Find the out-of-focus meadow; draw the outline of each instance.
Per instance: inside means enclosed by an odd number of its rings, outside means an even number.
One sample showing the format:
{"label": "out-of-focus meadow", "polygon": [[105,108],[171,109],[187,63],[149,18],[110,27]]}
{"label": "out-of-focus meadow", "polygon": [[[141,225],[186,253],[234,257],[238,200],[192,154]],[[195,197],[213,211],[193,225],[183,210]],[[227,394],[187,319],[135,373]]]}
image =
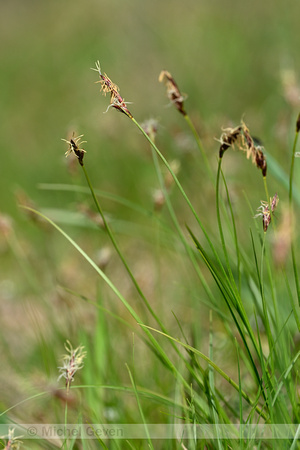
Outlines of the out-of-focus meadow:
{"label": "out-of-focus meadow", "polygon": [[[185,131],[174,110],[165,107],[168,102],[158,81],[159,72],[165,68],[172,73],[183,91],[188,96],[187,107],[195,121],[203,139],[207,138],[208,153],[214,158],[216,145],[212,138],[220,136],[220,127],[239,122],[242,117],[263,141],[267,151],[279,158],[282,165],[287,168],[287,133],[291,127],[292,108],[283,95],[282,77],[287,70],[291,70],[299,83],[299,68],[298,3],[275,2],[210,2],[206,1],[122,2],[118,1],[54,2],[11,2],[1,5],[1,140],[3,160],[1,205],[3,210],[16,213],[13,192],[17,184],[39,199],[50,204],[55,198],[35,189],[38,183],[70,181],[64,165],[60,139],[73,129],[85,134],[94,174],[102,185],[135,196],[146,203],[148,188],[145,178],[149,172],[145,150],[128,122],[110,112],[105,115],[106,103],[99,93],[95,74],[90,70],[96,60],[100,60],[102,69],[119,85],[125,100],[133,102],[132,110],[141,122],[152,116],[161,121],[161,139],[169,144],[168,151],[173,158],[179,152]],[[202,189],[200,175],[194,191]],[[299,99],[296,94],[293,106],[299,106]],[[139,189],[131,181],[133,174]],[[170,143],[170,139],[177,136],[177,141]]]}
{"label": "out-of-focus meadow", "polygon": [[[169,102],[158,78],[161,69],[169,70],[186,97],[185,106],[201,138],[214,178],[217,174],[219,139],[223,128],[238,125],[242,119],[264,146],[268,164],[268,189],[271,196],[277,192],[280,199],[275,221],[280,228],[288,202],[288,182],[296,119],[300,109],[299,2],[185,0],[119,1],[84,0],[14,1],[1,3],[0,23],[1,59],[0,83],[1,177],[0,295],[1,363],[0,384],[6,388],[0,400],[3,411],[34,393],[52,389],[53,399],[30,403],[14,409],[13,420],[63,420],[57,400],[57,360],[64,351],[63,342],[69,338],[75,347],[82,342],[89,350],[84,384],[130,384],[124,364],[132,360],[132,332],[84,301],[68,293],[66,289],[91,299],[130,323],[139,334],[140,328],[72,247],[51,226],[20,209],[18,204],[27,204],[44,213],[69,233],[102,268],[138,312],[147,315],[105,233],[92,219],[93,199],[77,187],[86,188],[86,182],[74,156],[65,159],[66,144],[60,139],[83,134],[86,166],[95,189],[101,191],[101,203],[122,250],[149,301],[176,335],[180,333],[177,320],[194,343],[207,350],[209,305],[203,288],[190,268],[184,249],[169,229],[174,230],[165,207],[159,212],[155,210],[154,193],[159,187],[149,145],[128,118],[111,108],[105,113],[110,99],[100,93],[97,73],[91,70],[99,59],[103,71],[117,84],[135,118],[141,123],[152,117],[158,121],[157,145],[168,160],[180,165],[178,177],[214,242],[218,241],[215,200],[215,190],[187,124]],[[229,189],[240,242],[253,259],[249,229],[262,228],[261,219],[253,219],[253,213],[266,198],[261,173],[239,152],[230,149],[224,158],[223,169]],[[136,345],[136,359],[142,361],[139,384],[153,390],[156,382],[161,393],[167,395],[170,379],[168,373],[164,379],[151,358],[143,360],[147,348]],[[191,241],[184,225],[195,226],[194,218],[174,186],[170,197],[184,234]],[[219,316],[216,327],[217,360],[236,379],[231,359],[223,356],[228,350],[222,323]],[[105,402],[101,393],[98,400],[107,409],[114,407],[119,420],[136,420],[131,397],[128,415],[121,415],[127,400],[112,396]],[[295,207],[299,208],[299,165],[296,159],[294,197]],[[244,286],[246,308],[255,323],[250,288]],[[202,268],[217,302],[219,293],[209,277],[207,268]],[[146,407],[151,420],[160,420],[158,410]],[[89,408],[95,413],[97,407],[89,390]],[[291,273],[291,261],[287,260],[287,274]],[[98,366],[95,380],[92,365]],[[226,309],[220,299],[220,311]],[[107,419],[104,410],[98,415]],[[155,325],[149,315],[149,325]]]}

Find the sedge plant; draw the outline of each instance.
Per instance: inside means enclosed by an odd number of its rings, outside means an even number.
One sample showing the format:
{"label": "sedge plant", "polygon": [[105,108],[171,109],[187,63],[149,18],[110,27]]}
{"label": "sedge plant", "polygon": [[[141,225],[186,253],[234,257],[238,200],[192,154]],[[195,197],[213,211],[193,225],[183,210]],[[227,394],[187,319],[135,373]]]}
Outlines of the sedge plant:
{"label": "sedge plant", "polygon": [[[83,146],[82,135],[63,140],[68,144],[67,156],[72,153],[77,159],[104,230],[137,293],[143,307],[138,309],[122,292],[122,283],[119,287],[71,236],[49,217],[29,206],[25,208],[48,222],[74,248],[119,301],[130,318],[126,319],[104,307],[101,303],[69,288],[64,288],[80,301],[91,305],[98,312],[101,331],[94,332],[95,346],[106,352],[104,364],[97,352],[92,350],[91,338],[83,330],[79,330],[87,355],[81,346],[74,351],[69,343],[67,349],[72,359],[78,357],[76,370],[81,369],[83,382],[76,385],[73,381],[74,367],[69,357],[60,368],[61,377],[65,377],[67,393],[79,392],[85,406],[77,415],[79,422],[95,423],[104,416],[97,409],[98,402],[104,409],[108,393],[117,392],[123,398],[130,395],[130,411],[134,411],[135,420],[143,423],[145,448],[157,448],[151,435],[152,404],[158,404],[156,422],[174,425],[179,423],[188,425],[187,431],[175,443],[165,441],[160,448],[236,448],[237,441],[241,448],[265,447],[264,434],[259,434],[260,426],[270,427],[278,448],[296,448],[297,431],[293,425],[300,422],[299,403],[297,388],[299,357],[295,336],[299,329],[299,311],[295,296],[299,299],[299,284],[294,240],[290,246],[293,280],[283,265],[277,268],[274,262],[271,235],[275,238],[281,227],[275,227],[278,199],[284,197],[284,193],[269,195],[267,183],[267,161],[262,147],[257,144],[243,120],[237,127],[224,129],[221,136],[215,181],[207,155],[184,104],[185,99],[169,71],[161,72],[160,80],[165,82],[169,99],[187,123],[201,153],[208,179],[213,180],[215,192],[216,215],[213,220],[216,229],[207,229],[176,169],[159,148],[155,133],[150,133],[133,115],[118,88],[102,70],[98,61],[95,69],[103,93],[110,96],[108,109],[117,109],[134,124],[151,147],[153,163],[162,197],[160,207],[166,209],[167,225],[183,250],[180,255],[195,275],[193,294],[201,287],[203,292],[192,304],[207,313],[207,348],[203,346],[190,328],[174,313],[176,329],[160,313],[147,297],[119,244],[116,233],[106,217],[88,172],[89,156]],[[222,161],[235,147],[247,154],[261,172],[263,197],[256,215],[262,221],[249,230],[250,251],[245,249],[239,235],[240,229]],[[151,389],[143,386],[145,380],[140,376],[139,365],[143,363],[134,356],[133,370],[128,362],[129,354],[123,371],[127,377],[127,385],[119,374],[120,368],[111,371],[110,376],[118,381],[114,384],[97,382],[95,365],[115,367],[116,361],[109,361],[108,345],[112,345],[112,336],[108,333],[102,320],[104,314],[108,323],[116,321],[120,327],[135,333],[134,348],[138,338],[143,344],[144,357],[159,380],[166,375],[168,382],[167,392],[161,391],[163,385],[152,383]],[[184,227],[180,223],[172,198],[178,194],[184,202],[193,220]],[[288,198],[291,211],[293,199],[293,178],[297,140],[300,126],[298,118],[291,164]],[[231,367],[226,363],[227,355],[218,353],[218,328],[226,338],[226,348],[231,350]],[[99,437],[96,442],[104,448],[124,448],[123,443],[112,440],[112,447]],[[199,426],[212,425],[209,433],[199,438]],[[172,180],[172,192],[164,177],[163,169],[167,170]],[[64,423],[67,428],[70,407],[65,402]],[[35,401],[43,395],[49,395],[45,392],[28,397],[27,401]],[[75,441],[64,440],[64,448],[75,448]],[[129,423],[130,417],[123,403],[123,421]],[[9,417],[16,405],[2,412],[2,417]],[[131,448],[138,448],[136,442],[129,439],[127,445]],[[193,317],[194,324],[203,323],[206,319]],[[163,220],[157,220],[155,226],[163,228]],[[133,206],[127,199],[120,199],[123,204]],[[88,392],[99,393],[97,401]],[[281,296],[289,299],[283,306]],[[89,376],[84,377],[84,372],[90,367]],[[249,206],[251,220],[255,214]],[[98,355],[96,361],[91,359],[92,354]],[[256,199],[248,199],[249,205]],[[142,210],[134,205],[135,211]]]}

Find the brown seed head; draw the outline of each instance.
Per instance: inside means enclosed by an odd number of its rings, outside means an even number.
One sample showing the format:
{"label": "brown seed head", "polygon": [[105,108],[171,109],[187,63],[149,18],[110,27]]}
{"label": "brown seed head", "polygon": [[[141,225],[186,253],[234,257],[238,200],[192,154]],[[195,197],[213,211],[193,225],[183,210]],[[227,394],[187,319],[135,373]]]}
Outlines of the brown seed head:
{"label": "brown seed head", "polygon": [[296,133],[299,133],[300,129],[300,113],[299,113],[296,123]]}
{"label": "brown seed head", "polygon": [[260,148],[258,147],[256,147],[256,151],[255,160],[256,166],[262,170],[263,177],[265,177],[267,172],[267,163],[264,154]]}
{"label": "brown seed head", "polygon": [[110,103],[109,107],[113,107],[126,115],[130,118],[134,118],[130,112],[127,107],[126,103],[119,93],[119,88],[116,84],[112,82],[106,74],[101,72],[100,63],[98,60],[95,64],[96,64],[96,68],[91,69],[98,72],[100,79],[95,83],[100,83],[102,92],[106,95],[106,93],[110,93]]}
{"label": "brown seed head", "polygon": [[186,117],[186,113],[184,109],[184,100],[185,98],[181,93],[174,79],[168,71],[164,70],[160,72],[159,78],[159,82],[164,82],[166,86],[167,90],[167,95],[169,99],[175,106],[178,111]]}
{"label": "brown seed head", "polygon": [[255,144],[254,140],[250,134],[249,130],[245,123],[242,120],[242,127],[244,139],[240,148],[241,150],[246,151],[248,160],[251,156],[252,161],[256,166],[256,167],[261,169],[263,177],[266,177],[267,171],[267,165],[266,158],[263,152],[263,147]]}
{"label": "brown seed head", "polygon": [[242,120],[242,128],[245,140],[246,141],[241,149],[246,151],[247,152],[247,156],[248,160],[251,156],[252,159],[252,162],[255,163],[256,159],[256,149],[254,143],[254,142],[251,136],[248,128],[244,122]]}
{"label": "brown seed head", "polygon": [[279,199],[277,193],[272,197],[274,198],[270,198],[271,212],[270,211],[269,203],[265,201],[261,201],[261,206],[256,210],[260,212],[255,216],[254,215],[255,218],[260,217],[262,217],[263,223],[263,228],[264,232],[266,232],[271,222],[272,215],[274,212],[276,208],[279,201]]}
{"label": "brown seed head", "polygon": [[66,157],[67,156],[72,153],[74,153],[78,159],[80,165],[83,166],[83,161],[84,153],[86,153],[87,152],[83,149],[78,147],[87,141],[80,141],[83,136],[83,135],[77,136],[79,137],[74,137],[74,132],[73,135],[71,139],[70,140],[62,139],[62,140],[68,144],[69,144],[69,148],[65,153]]}
{"label": "brown seed head", "polygon": [[239,127],[225,129],[219,141],[221,144],[219,151],[219,157],[222,158],[224,154],[224,153],[229,147],[234,146],[234,144],[240,136],[242,127],[238,126]]}

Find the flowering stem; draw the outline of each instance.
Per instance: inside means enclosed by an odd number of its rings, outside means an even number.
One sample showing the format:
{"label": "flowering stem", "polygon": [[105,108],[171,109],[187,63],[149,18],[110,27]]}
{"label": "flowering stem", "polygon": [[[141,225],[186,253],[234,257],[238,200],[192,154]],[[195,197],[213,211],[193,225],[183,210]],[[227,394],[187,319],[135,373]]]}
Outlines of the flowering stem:
{"label": "flowering stem", "polygon": [[228,254],[226,247],[223,231],[220,213],[220,204],[219,200],[220,196],[219,194],[220,184],[220,180],[221,168],[222,158],[219,158],[218,167],[216,186],[216,204],[217,218],[220,236],[224,255],[225,257],[227,268],[232,286],[236,289],[236,284],[234,279],[230,265]]}
{"label": "flowering stem", "polygon": [[205,279],[197,262],[196,258],[192,249],[188,244],[184,235],[181,229],[174,210],[170,200],[168,192],[165,186],[159,163],[158,156],[153,147],[151,147],[154,166],[156,171],[160,186],[162,190],[166,203],[167,208],[182,243],[202,284],[210,300],[214,303],[214,298],[212,293],[208,285],[205,280]]}
{"label": "flowering stem", "polygon": [[113,233],[106,219],[102,209],[98,200],[96,196],[92,185],[89,178],[88,174],[84,165],[82,167],[85,176],[97,209],[103,221],[103,223],[110,239],[125,268],[131,279],[138,293],[142,299],[147,308],[162,330],[165,330],[164,326],[152,308],[142,291],[126,261],[117,243]]}
{"label": "flowering stem", "polygon": [[[299,133],[299,128],[298,124],[300,115],[300,113],[298,117],[297,123],[294,141],[292,149],[292,155],[290,171],[289,186],[289,212],[291,218],[292,216],[292,208],[293,186],[293,176],[294,172],[295,154],[298,139]],[[293,266],[295,281],[296,288],[299,307],[300,305],[300,288],[297,268],[296,263],[295,250],[293,241],[292,239],[291,248],[292,262]]]}
{"label": "flowering stem", "polygon": [[[65,435],[64,440],[64,444],[63,444],[65,449],[67,449],[68,448],[67,443],[67,424],[68,406],[68,399],[66,399],[65,405],[65,409],[64,426],[64,433]],[[67,387],[67,394],[69,394],[69,384]]]}
{"label": "flowering stem", "polygon": [[188,114],[185,114],[184,117],[193,134],[197,144],[198,148],[200,151],[204,161],[208,174],[212,181],[214,180],[212,170],[209,164],[206,153],[205,153],[201,140],[197,131],[195,127]]}
{"label": "flowering stem", "polygon": [[274,215],[273,214],[271,202],[272,202],[271,198],[270,198],[267,184],[267,180],[266,176],[263,176],[264,187],[267,199],[267,202],[269,210],[271,221],[273,225],[274,231],[276,228],[275,223],[273,219],[274,219]]}
{"label": "flowering stem", "polygon": [[221,261],[208,235],[193,206],[183,188],[177,177],[172,169],[166,159],[139,123],[132,117],[131,119],[141,132],[148,141],[157,154],[169,171],[173,178],[175,183],[180,191],[195,218],[203,233],[222,271],[226,279],[228,278]]}
{"label": "flowering stem", "polygon": [[[268,341],[269,347],[270,349],[274,347],[270,325],[267,306],[264,289],[264,258],[266,251],[265,245],[266,237],[266,232],[264,232],[261,251],[261,257],[260,278],[260,287],[262,303],[263,310],[264,324]],[[270,354],[272,365],[273,363],[272,352],[270,352]]]}
{"label": "flowering stem", "polygon": [[271,214],[272,213],[270,201],[270,198],[268,190],[266,176],[264,176],[263,179],[266,196],[266,199],[270,209]]}

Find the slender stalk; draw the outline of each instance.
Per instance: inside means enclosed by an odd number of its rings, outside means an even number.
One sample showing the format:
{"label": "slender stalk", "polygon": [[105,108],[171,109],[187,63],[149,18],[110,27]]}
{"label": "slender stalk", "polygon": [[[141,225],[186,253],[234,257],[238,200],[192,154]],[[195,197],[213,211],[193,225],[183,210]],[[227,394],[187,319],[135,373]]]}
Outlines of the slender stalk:
{"label": "slender stalk", "polygon": [[[64,422],[64,444],[63,444],[65,449],[69,448],[68,447],[67,442],[67,428],[68,422],[67,418],[68,414],[68,403],[66,400],[65,405]],[[69,385],[67,388],[67,396],[69,393]]]}
{"label": "slender stalk", "polygon": [[189,345],[184,343],[181,341],[173,337],[151,327],[146,325],[140,324],[142,328],[146,328],[164,336],[170,340],[172,340],[187,349],[191,351],[209,364],[209,366],[213,368],[223,378],[238,392],[240,392],[242,396],[247,402],[249,404],[254,407],[257,412],[268,422],[268,416],[256,405],[254,403],[246,393],[242,390],[241,390],[239,385],[233,381],[233,379],[229,376],[215,363],[203,353]]}
{"label": "slender stalk", "polygon": [[[82,167],[88,184],[92,194],[95,203],[99,213],[102,219],[109,236],[120,258],[132,281],[138,293],[151,314],[158,324],[160,326],[161,330],[167,333],[166,329],[162,322],[152,308],[142,291],[134,276],[129,267],[121,251],[107,222],[104,214],[96,196],[94,190],[87,173],[85,166],[83,165]],[[170,212],[176,227],[179,231],[179,233],[187,250],[190,255],[195,267],[197,272],[205,288],[205,282],[203,277],[195,261],[192,251],[185,242],[184,237],[181,231],[174,212],[170,204],[169,204]],[[176,346],[172,341],[171,343],[177,354],[183,359],[182,355]],[[169,201],[166,193],[164,192],[166,196],[168,203]],[[160,182],[163,184],[163,181]]]}
{"label": "slender stalk", "polygon": [[216,188],[216,203],[217,219],[219,230],[224,256],[225,256],[226,264],[230,280],[231,283],[235,290],[238,292],[238,291],[233,275],[230,264],[224,236],[223,231],[220,213],[219,191],[220,187],[220,178],[221,168],[222,158],[219,158],[218,167],[217,177]]}
{"label": "slender stalk", "polygon": [[169,195],[165,186],[159,163],[158,157],[153,147],[151,147],[152,151],[152,157],[156,172],[165,200],[168,210],[174,225],[177,231],[181,241],[188,255],[199,278],[208,296],[214,305],[214,298],[210,289],[206,282],[204,277],[197,262],[197,260],[193,250],[187,242],[183,232],[182,231],[178,221],[174,210],[170,200]]}
{"label": "slender stalk", "polygon": [[[232,225],[233,231],[233,239],[235,244],[237,261],[237,268],[236,266],[238,277],[238,291],[240,296],[241,294],[241,264],[240,251],[238,241],[238,237],[237,232],[234,215],[231,201],[228,188],[224,174],[222,171],[222,175],[224,186],[226,191],[227,199],[230,211]],[[224,207],[225,212],[226,212],[224,202],[221,203]]]}
{"label": "slender stalk", "polygon": [[185,114],[184,117],[194,137],[203,159],[206,169],[211,180],[214,182],[214,180],[213,173],[206,154],[203,147],[201,140],[197,131],[193,123],[188,114]]}
{"label": "slender stalk", "polygon": [[144,425],[146,436],[147,436],[148,446],[150,449],[154,450],[154,449],[150,436],[149,430],[148,428],[146,419],[144,415],[139,396],[134,377],[128,365],[126,363],[126,367],[129,374],[130,379],[133,389],[136,399],[139,411]]}
{"label": "slender stalk", "polygon": [[[289,212],[292,217],[293,201],[293,180],[295,160],[295,153],[299,134],[300,126],[299,124],[300,120],[300,113],[298,116],[295,135],[292,150],[292,154],[290,171],[289,184]],[[300,289],[296,260],[294,244],[293,240],[292,239],[291,247],[291,251],[293,268],[296,288],[299,307],[300,305]]]}
{"label": "slender stalk", "polygon": [[141,132],[148,141],[157,154],[169,171],[173,178],[175,183],[189,207],[191,211],[202,231],[215,257],[224,276],[228,281],[228,277],[221,261],[218,254],[211,241],[203,225],[192,204],[184,190],[176,175],[170,166],[166,159],[139,123],[132,116],[131,119]]}
{"label": "slender stalk", "polygon": [[[267,337],[268,339],[269,349],[273,348],[274,344],[274,343],[271,331],[269,319],[269,315],[266,301],[264,289],[264,266],[265,246],[266,232],[264,232],[262,249],[261,250],[261,257],[260,278],[260,285],[261,295],[263,310],[264,320],[265,318],[264,324],[266,331]],[[273,373],[274,367],[274,361],[272,356],[271,361],[272,371]]]}
{"label": "slender stalk", "polygon": [[94,201],[97,209],[103,221],[105,228],[112,243],[126,270],[128,274],[138,293],[149,311],[158,324],[161,328],[161,329],[165,330],[164,326],[146,298],[134,276],[123,255],[116,240],[112,231],[106,219],[102,209],[98,200],[96,196],[85,166],[83,164],[82,168],[92,195]]}

